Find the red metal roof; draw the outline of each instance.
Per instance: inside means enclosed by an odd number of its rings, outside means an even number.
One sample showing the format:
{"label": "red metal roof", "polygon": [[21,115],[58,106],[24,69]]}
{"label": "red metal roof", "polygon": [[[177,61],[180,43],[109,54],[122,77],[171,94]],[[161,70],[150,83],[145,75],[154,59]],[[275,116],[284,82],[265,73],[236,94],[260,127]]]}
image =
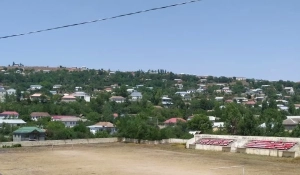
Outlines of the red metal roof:
{"label": "red metal roof", "polygon": [[15,111],[5,111],[0,114],[5,115],[18,115],[20,114]]}
{"label": "red metal roof", "polygon": [[163,123],[168,124],[176,124],[178,121],[185,122],[187,121],[181,118],[171,118],[167,120]]}

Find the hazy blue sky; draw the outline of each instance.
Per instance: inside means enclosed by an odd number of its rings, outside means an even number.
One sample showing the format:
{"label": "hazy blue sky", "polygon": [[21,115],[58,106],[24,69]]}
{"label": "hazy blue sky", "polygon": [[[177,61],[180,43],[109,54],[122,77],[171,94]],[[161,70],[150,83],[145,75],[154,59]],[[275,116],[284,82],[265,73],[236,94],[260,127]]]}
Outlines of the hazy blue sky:
{"label": "hazy blue sky", "polygon": [[[243,76],[251,78],[262,78],[272,80],[282,79],[300,81],[300,0],[204,0],[197,3],[123,18],[48,32],[0,40],[0,65],[7,65],[13,62],[20,62],[26,65],[71,66],[86,66],[90,68],[100,68],[116,70],[165,69],[178,73],[188,73],[200,75],[231,76]],[[112,16],[139,10],[181,2],[185,0],[33,0],[27,1],[21,0],[1,0],[0,5],[0,36],[19,33]]]}

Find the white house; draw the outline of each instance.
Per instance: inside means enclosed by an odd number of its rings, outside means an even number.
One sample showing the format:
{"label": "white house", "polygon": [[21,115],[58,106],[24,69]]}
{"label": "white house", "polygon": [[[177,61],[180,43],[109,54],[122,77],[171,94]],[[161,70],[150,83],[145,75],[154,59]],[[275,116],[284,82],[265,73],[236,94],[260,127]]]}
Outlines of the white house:
{"label": "white house", "polygon": [[217,101],[221,101],[225,98],[223,97],[215,97],[215,100]]}
{"label": "white house", "polygon": [[89,96],[91,95],[89,95],[84,92],[83,92],[78,91],[74,93],[70,96],[73,96],[77,98],[83,99],[87,102],[90,102],[91,97]]}
{"label": "white house", "polygon": [[162,105],[167,108],[168,107],[173,104],[172,101],[172,99],[167,97],[162,97]]}
{"label": "white house", "polygon": [[26,124],[26,122],[21,119],[0,119],[0,126],[4,125],[3,124],[3,123],[7,124],[11,126],[20,126],[24,124]]}
{"label": "white house", "polygon": [[40,85],[30,85],[30,88],[28,89],[33,90],[38,90],[42,89],[42,86]]}
{"label": "white house", "polygon": [[179,95],[182,97],[183,97],[189,93],[182,91],[181,92],[177,92],[174,94]]}
{"label": "white house", "polygon": [[116,128],[112,123],[108,122],[100,122],[93,125],[87,127],[89,128],[91,133],[96,134],[97,132],[106,131],[110,133],[111,134],[115,133],[116,132]]}
{"label": "white house", "polygon": [[132,101],[138,101],[142,99],[142,93],[137,91],[133,91],[130,95]]}
{"label": "white house", "polygon": [[58,85],[54,85],[53,88],[54,89],[58,89],[62,87],[62,85],[56,84]]}
{"label": "white house", "polygon": [[12,89],[9,89],[6,91],[8,95],[15,95],[16,94],[16,90],[11,88]]}

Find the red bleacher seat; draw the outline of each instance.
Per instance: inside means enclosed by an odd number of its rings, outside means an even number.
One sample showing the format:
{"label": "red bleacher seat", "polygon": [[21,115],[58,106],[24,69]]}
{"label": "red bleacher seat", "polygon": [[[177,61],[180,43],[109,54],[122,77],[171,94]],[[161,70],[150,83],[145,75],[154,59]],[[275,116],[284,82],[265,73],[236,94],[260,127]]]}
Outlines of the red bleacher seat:
{"label": "red bleacher seat", "polygon": [[234,141],[231,139],[226,139],[210,138],[203,138],[198,140],[197,139],[196,144],[207,145],[223,146],[227,146]]}
{"label": "red bleacher seat", "polygon": [[291,149],[295,144],[296,146],[296,142],[290,142],[274,141],[257,140],[251,140],[253,141],[249,141],[245,146],[245,147],[250,148],[268,149],[287,150]]}

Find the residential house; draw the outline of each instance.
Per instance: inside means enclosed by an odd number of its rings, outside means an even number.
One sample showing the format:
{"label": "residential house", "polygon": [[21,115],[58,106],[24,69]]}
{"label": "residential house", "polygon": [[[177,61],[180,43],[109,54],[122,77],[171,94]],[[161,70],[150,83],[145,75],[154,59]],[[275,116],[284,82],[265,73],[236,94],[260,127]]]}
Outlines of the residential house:
{"label": "residential house", "polygon": [[181,92],[177,92],[174,94],[179,95],[182,97],[183,97],[189,93],[182,91]]}
{"label": "residential house", "polygon": [[215,100],[218,101],[223,101],[224,97],[215,97]]}
{"label": "residential house", "polygon": [[184,101],[191,101],[192,99],[191,95],[189,94],[184,95],[182,98]]}
{"label": "residential house", "polygon": [[125,98],[121,96],[112,96],[110,99],[110,101],[113,101],[117,103],[121,103],[125,102],[126,98]]}
{"label": "residential house", "polygon": [[225,124],[224,126],[224,122],[214,122],[213,125],[213,131],[216,131],[222,128],[224,128]]}
{"label": "residential house", "polygon": [[231,91],[229,87],[223,87],[222,89],[222,93],[223,92],[226,94],[231,94],[232,93],[232,89]]}
{"label": "residential house", "polygon": [[287,120],[286,118],[283,122],[283,124],[285,128],[285,130],[290,131],[292,130],[299,125],[300,121],[300,116],[287,116]]}
{"label": "residential house", "polygon": [[294,104],[295,108],[295,109],[299,109],[300,108],[300,104]]}
{"label": "residential house", "polygon": [[91,97],[89,96],[91,95],[89,95],[84,92],[76,91],[78,92],[76,92],[70,95],[75,97],[78,98],[83,99],[87,102],[90,102]]}
{"label": "residential house", "polygon": [[29,91],[30,90],[38,90],[42,89],[42,86],[40,85],[30,85]]}
{"label": "residential house", "polygon": [[235,97],[232,99],[238,103],[245,102],[249,101],[248,100],[248,99],[244,97]]}
{"label": "residential house", "polygon": [[266,98],[264,97],[255,97],[254,99],[257,101],[262,101]]}
{"label": "residential house", "polygon": [[142,99],[142,93],[137,91],[133,91],[130,95],[132,101],[138,101]]}
{"label": "residential house", "polygon": [[171,105],[173,104],[172,101],[172,99],[165,96],[166,97],[162,97],[162,105],[167,108]]}
{"label": "residential house", "polygon": [[225,103],[232,103],[234,101],[230,99],[227,100],[225,100]]}
{"label": "residential house", "polygon": [[57,84],[53,86],[53,89],[60,89],[62,86],[63,85]]}
{"label": "residential house", "polygon": [[145,86],[143,85],[137,85],[136,87],[137,89]]}
{"label": "residential house", "polygon": [[282,111],[288,111],[289,108],[286,106],[282,106],[284,105],[280,106],[279,105],[279,109]]}
{"label": "residential house", "polygon": [[19,113],[18,113],[14,111],[5,111],[1,113],[0,114],[0,119],[18,119],[19,117]]}
{"label": "residential house", "polygon": [[82,119],[78,117],[74,116],[66,116],[60,115],[62,116],[54,116],[50,117],[52,118],[52,121],[58,121],[62,122],[65,126],[66,127],[73,127],[78,124],[78,122],[82,121],[83,122],[87,121],[85,120],[87,119]]}
{"label": "residential house", "polygon": [[194,89],[190,89],[186,91],[188,92],[186,93],[192,94],[190,93],[194,93],[198,90]]}
{"label": "residential house", "polygon": [[203,83],[207,82],[207,79],[200,79],[200,82]]}
{"label": "residential house", "polygon": [[185,122],[187,121],[181,118],[171,118],[165,121],[164,122],[165,125],[174,125],[178,123],[179,122]]}
{"label": "residential house", "polygon": [[0,126],[4,125],[2,124],[4,123],[10,125],[11,127],[14,126],[20,126],[24,124],[26,124],[26,122],[24,120],[20,119],[0,119]]}
{"label": "residential house", "polygon": [[46,133],[44,129],[42,129],[35,127],[23,127],[18,129],[13,132],[13,142],[28,141],[44,141],[45,139],[45,133]]}
{"label": "residential house", "polygon": [[290,95],[294,95],[295,92],[294,91],[293,87],[285,87],[284,90]]}
{"label": "residential house", "polygon": [[252,100],[250,101],[245,102],[243,103],[248,106],[255,107],[253,106],[257,103],[256,102]]}
{"label": "residential house", "polygon": [[111,134],[115,133],[116,132],[116,128],[112,123],[108,122],[100,122],[93,125],[87,127],[89,128],[91,133],[96,134],[97,132],[106,131]]}
{"label": "residential house", "polygon": [[106,92],[112,92],[112,88],[108,87],[104,89]]}
{"label": "residential house", "polygon": [[82,87],[75,87],[75,91],[83,90],[82,89]]}
{"label": "residential house", "polygon": [[289,102],[286,100],[276,100],[276,103],[281,104],[288,105]]}
{"label": "residential house", "polygon": [[182,83],[182,79],[174,79],[174,81],[176,81],[178,83]]}
{"label": "residential house", "polygon": [[31,120],[36,121],[39,119],[47,117],[50,117],[50,114],[46,112],[33,112],[29,115],[31,116]]}
{"label": "residential house", "polygon": [[236,80],[239,81],[245,81],[247,79],[244,77],[236,77]]}
{"label": "residential house", "polygon": [[6,90],[2,87],[0,87],[0,102],[5,102],[5,100]]}
{"label": "residential house", "polygon": [[114,89],[119,87],[118,84],[114,84],[110,86],[112,87],[110,88],[113,88]]}
{"label": "residential house", "polygon": [[34,101],[32,100],[36,100],[40,101],[41,99],[42,94],[40,93],[36,93],[30,96],[30,100]]}
{"label": "residential house", "polygon": [[49,93],[53,94],[51,95],[56,95],[57,93],[57,91],[49,91]]}
{"label": "residential house", "polygon": [[63,102],[76,102],[76,97],[73,96],[68,94],[64,94],[64,95],[61,100]]}
{"label": "residential house", "polygon": [[183,90],[183,84],[175,84],[175,88],[176,87],[181,90],[182,88]]}
{"label": "residential house", "polygon": [[5,92],[9,95],[15,95],[16,94],[16,90],[11,88],[12,89],[9,89]]}

